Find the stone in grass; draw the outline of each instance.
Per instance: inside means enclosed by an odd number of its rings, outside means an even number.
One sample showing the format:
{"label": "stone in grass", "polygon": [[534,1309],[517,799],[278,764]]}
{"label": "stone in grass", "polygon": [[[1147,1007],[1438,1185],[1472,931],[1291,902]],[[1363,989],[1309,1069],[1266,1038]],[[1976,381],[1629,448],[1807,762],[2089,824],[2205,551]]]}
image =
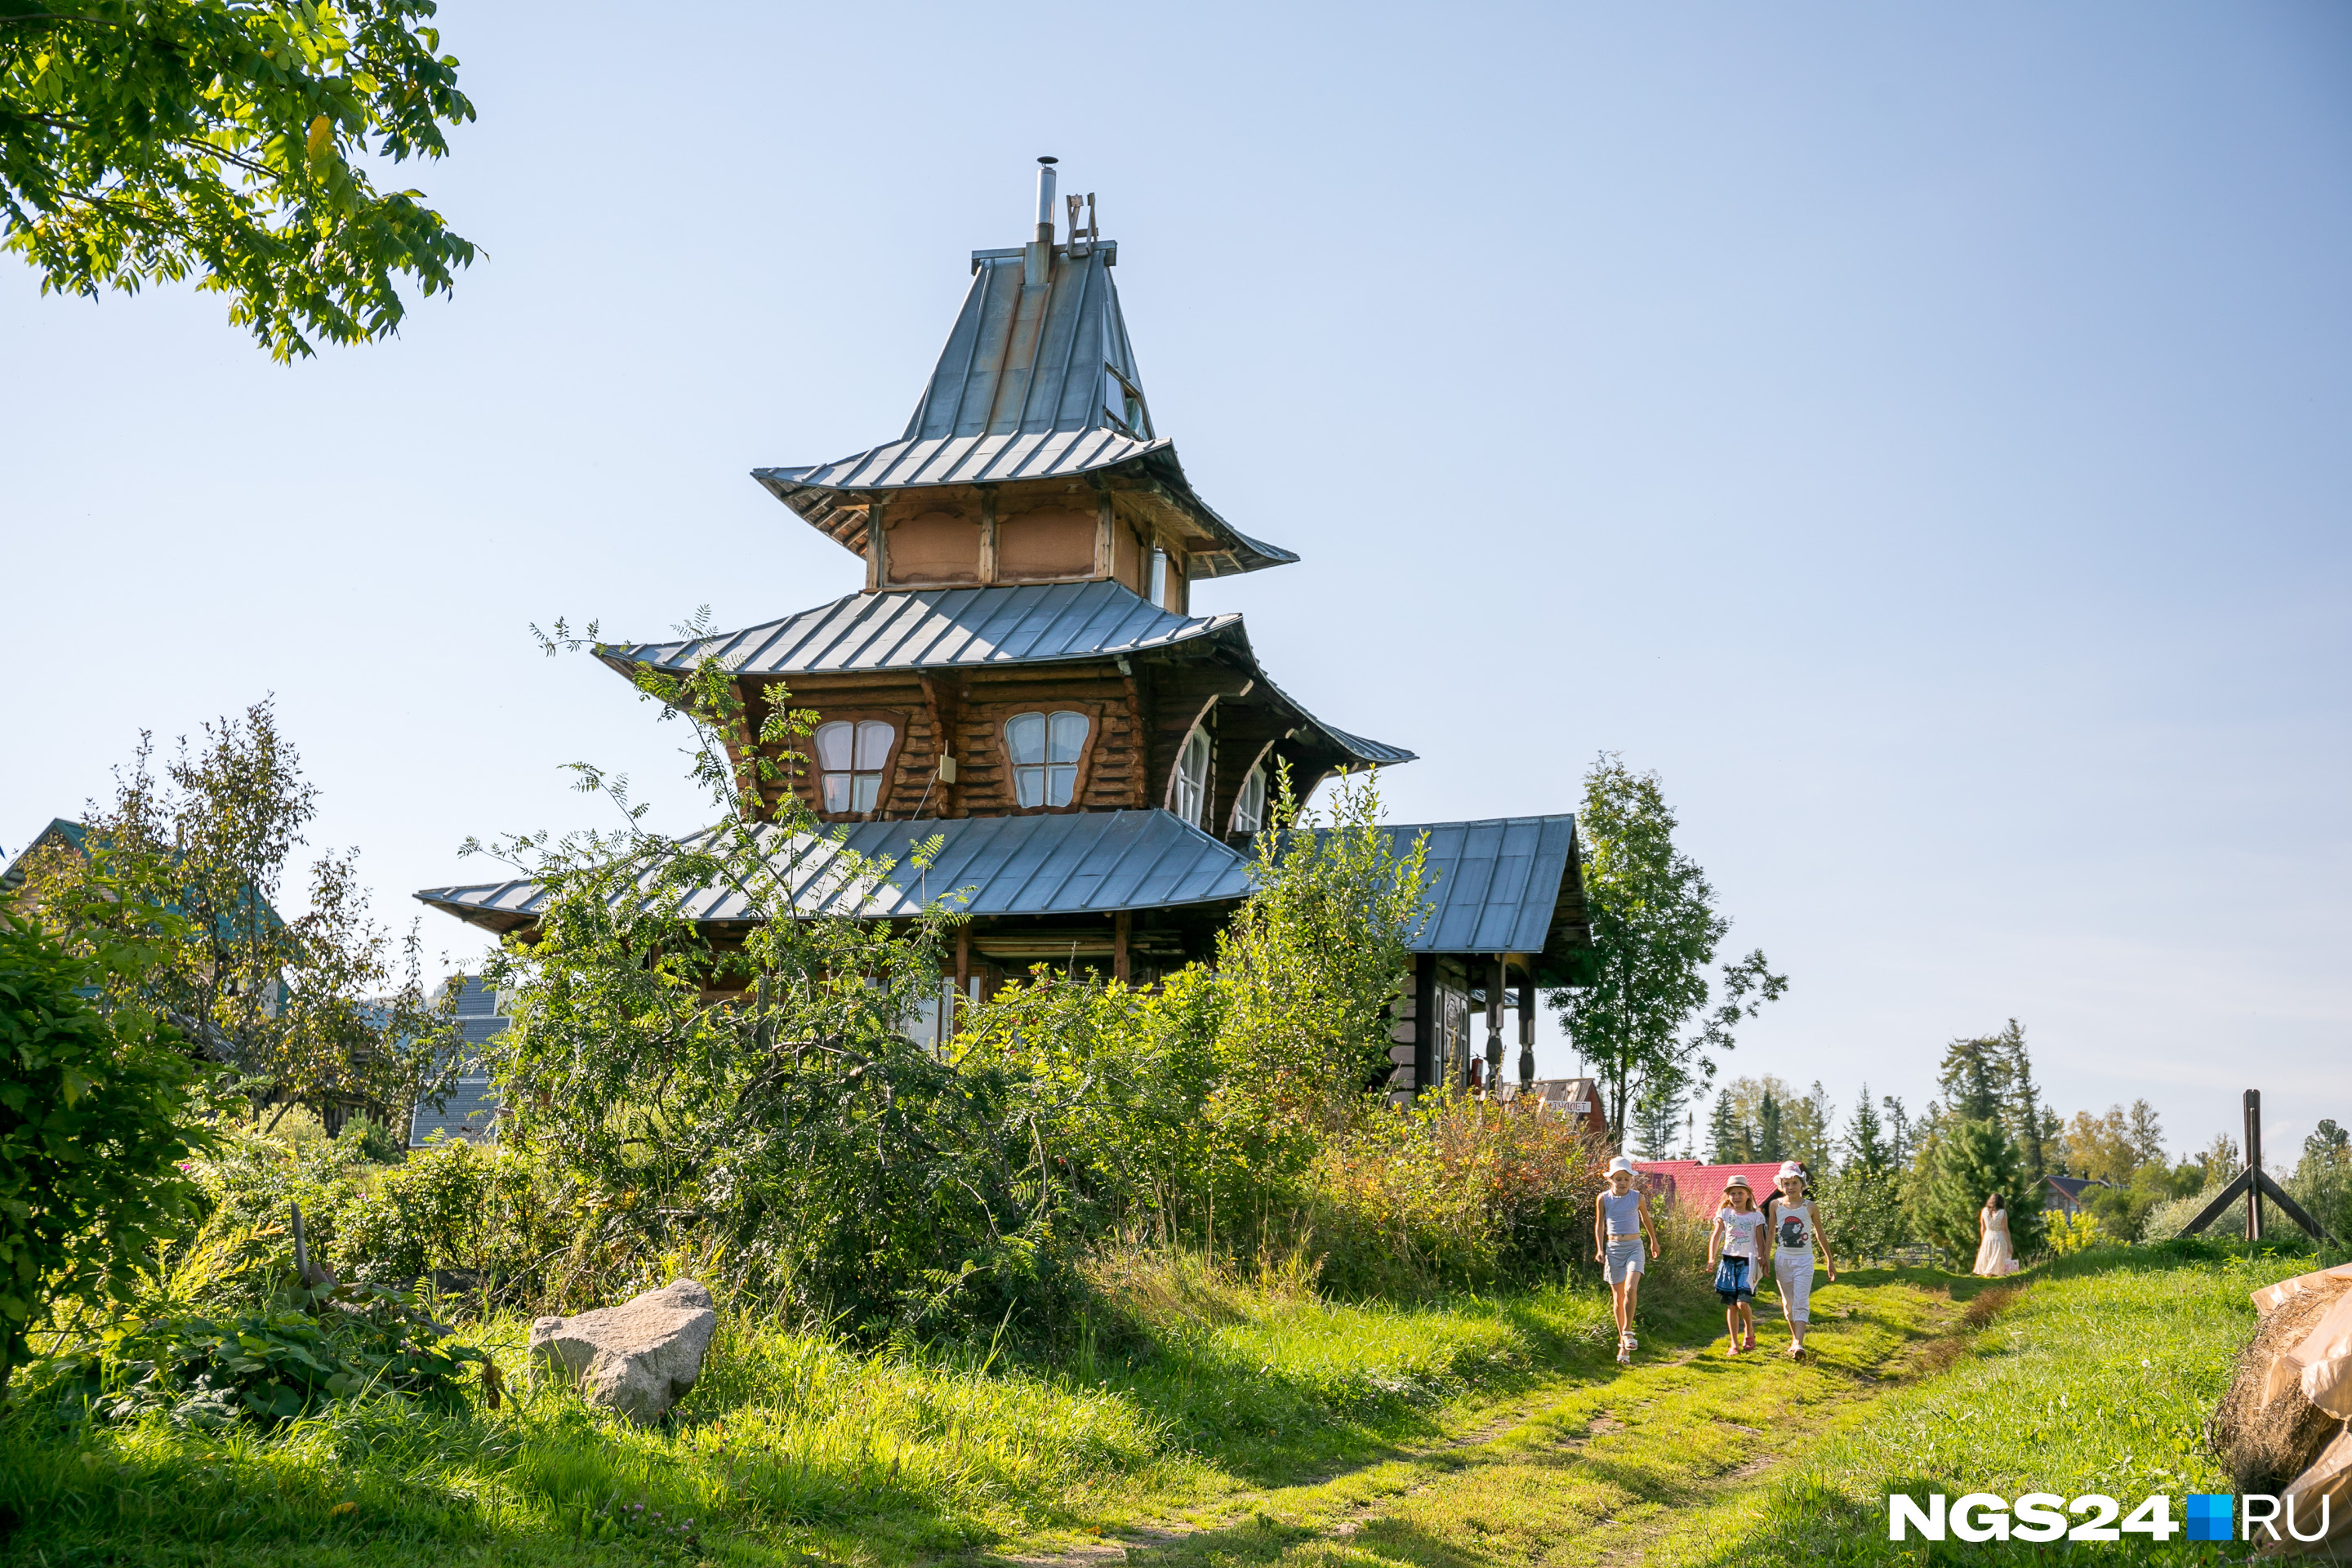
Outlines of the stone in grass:
{"label": "stone in grass", "polygon": [[645,1426],[657,1422],[695,1383],[717,1323],[710,1292],[697,1281],[681,1279],[616,1306],[570,1316],[535,1319],[530,1339],[530,1360],[534,1370],[543,1365],[561,1380],[579,1382],[588,1399]]}

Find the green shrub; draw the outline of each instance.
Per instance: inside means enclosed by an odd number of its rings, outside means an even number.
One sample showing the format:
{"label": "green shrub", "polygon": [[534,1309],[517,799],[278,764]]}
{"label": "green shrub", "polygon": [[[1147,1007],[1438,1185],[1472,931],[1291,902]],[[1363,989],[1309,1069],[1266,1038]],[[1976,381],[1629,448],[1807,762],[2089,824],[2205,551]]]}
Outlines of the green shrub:
{"label": "green shrub", "polygon": [[1557,1283],[1591,1260],[1592,1196],[1605,1185],[1606,1143],[1560,1118],[1480,1100],[1432,1094],[1411,1107],[1371,1110],[1348,1131],[1329,1138],[1315,1165],[1306,1214],[1328,1286],[1344,1294],[1408,1293],[1441,1287]]}
{"label": "green shrub", "polygon": [[[360,1139],[327,1137],[307,1110],[297,1108],[266,1131],[267,1121],[231,1123],[223,1132],[212,1155],[190,1167],[211,1205],[205,1233],[206,1239],[244,1228],[277,1232],[289,1226],[289,1204],[299,1204],[304,1217],[306,1240],[314,1257],[324,1259],[334,1257],[340,1217],[378,1173]],[[240,1304],[258,1307],[258,1300],[239,1297]]]}
{"label": "green shrub", "polygon": [[1837,1171],[1822,1183],[1817,1194],[1825,1221],[1824,1231],[1837,1257],[1852,1259],[1856,1266],[1890,1256],[1914,1239],[1912,1220],[1904,1202],[1902,1172],[1892,1169],[1873,1169],[1856,1165]]}
{"label": "green shrub", "polygon": [[103,1005],[93,1000],[111,982],[153,963],[152,951],[93,931],[80,952],[56,939],[11,900],[0,900],[0,1386],[29,1351],[29,1335],[64,1298],[123,1299],[158,1243],[193,1226],[200,1195],[180,1165],[204,1139],[190,1097],[205,1071],[160,1017],[132,1004]]}
{"label": "green shrub", "polygon": [[2110,1239],[2103,1231],[2096,1215],[2081,1211],[2070,1215],[2063,1210],[2044,1210],[2042,1215],[2045,1242],[2053,1257],[2063,1258],[2104,1244]]}
{"label": "green shrub", "polygon": [[464,1269],[528,1293],[536,1282],[534,1260],[552,1241],[546,1221],[549,1206],[530,1161],[513,1151],[483,1148],[460,1139],[431,1142],[399,1165],[384,1168],[350,1195],[337,1212],[328,1256],[341,1278],[381,1283],[415,1280],[439,1269]]}
{"label": "green shrub", "polygon": [[224,1317],[173,1316],[119,1326],[92,1345],[35,1369],[37,1397],[55,1402],[61,1414],[124,1422],[160,1411],[176,1426],[217,1426],[248,1419],[274,1425],[316,1412],[330,1401],[374,1394],[401,1394],[444,1412],[463,1407],[461,1375],[489,1358],[475,1347],[449,1343],[409,1294],[371,1286],[347,1285],[279,1295],[266,1310]]}

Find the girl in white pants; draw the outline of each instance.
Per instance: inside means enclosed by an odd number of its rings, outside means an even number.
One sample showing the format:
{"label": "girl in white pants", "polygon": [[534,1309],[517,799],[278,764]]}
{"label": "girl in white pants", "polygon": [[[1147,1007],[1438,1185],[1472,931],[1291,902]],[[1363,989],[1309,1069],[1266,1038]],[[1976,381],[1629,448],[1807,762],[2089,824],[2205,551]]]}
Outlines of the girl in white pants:
{"label": "girl in white pants", "polygon": [[1808,1194],[1805,1171],[1794,1161],[1781,1164],[1776,1178],[1777,1195],[1768,1199],[1764,1210],[1773,1246],[1772,1264],[1775,1279],[1792,1336],[1788,1355],[1801,1359],[1810,1316],[1810,1296],[1813,1276],[1813,1251],[1817,1243],[1831,1282],[1836,1280],[1834,1263],[1823,1230],[1824,1216]]}

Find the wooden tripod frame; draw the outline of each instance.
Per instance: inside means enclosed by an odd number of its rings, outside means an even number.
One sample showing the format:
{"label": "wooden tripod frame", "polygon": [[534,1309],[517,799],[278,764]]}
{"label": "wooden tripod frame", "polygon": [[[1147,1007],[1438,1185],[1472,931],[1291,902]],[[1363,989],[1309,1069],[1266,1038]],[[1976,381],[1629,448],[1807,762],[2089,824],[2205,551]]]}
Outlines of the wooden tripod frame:
{"label": "wooden tripod frame", "polygon": [[2246,1204],[2248,1240],[2259,1241],[2263,1237],[2261,1198],[2267,1197],[2314,1240],[2334,1239],[2262,1169],[2260,1090],[2249,1089],[2243,1093],[2246,1164],[2218,1195],[2184,1226],[2181,1234],[2200,1234],[2241,1196]]}

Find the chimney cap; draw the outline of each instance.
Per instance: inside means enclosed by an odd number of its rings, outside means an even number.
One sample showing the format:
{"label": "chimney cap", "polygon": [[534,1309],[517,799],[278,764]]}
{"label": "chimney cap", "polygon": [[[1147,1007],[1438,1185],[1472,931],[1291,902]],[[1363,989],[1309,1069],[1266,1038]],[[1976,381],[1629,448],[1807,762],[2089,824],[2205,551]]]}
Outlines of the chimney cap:
{"label": "chimney cap", "polygon": [[1050,166],[1055,164],[1059,162],[1057,157],[1050,155],[1041,155],[1036,160],[1040,164]]}

